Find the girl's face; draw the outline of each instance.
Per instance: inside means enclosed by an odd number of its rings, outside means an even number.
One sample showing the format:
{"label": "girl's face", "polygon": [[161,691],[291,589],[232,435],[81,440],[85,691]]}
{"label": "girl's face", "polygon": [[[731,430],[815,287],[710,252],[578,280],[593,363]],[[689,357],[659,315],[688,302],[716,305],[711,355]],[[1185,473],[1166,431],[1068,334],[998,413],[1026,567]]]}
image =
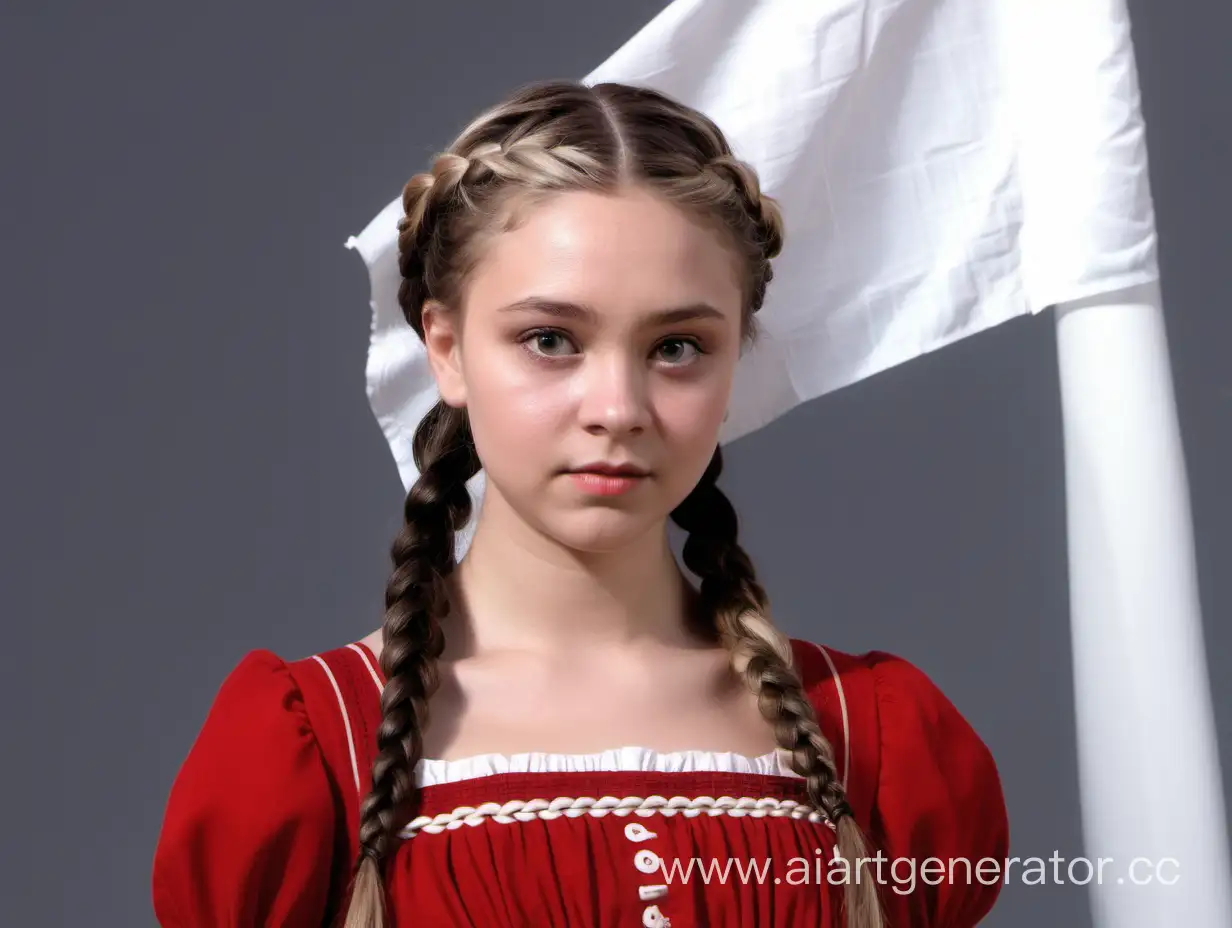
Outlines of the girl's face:
{"label": "girl's face", "polygon": [[[643,189],[613,195],[573,192],[554,195],[527,210],[517,228],[492,238],[468,281],[461,313],[443,313],[430,303],[425,309],[425,338],[443,398],[452,406],[467,406],[477,450],[487,475],[488,505],[506,505],[529,525],[575,551],[611,551],[655,531],[698,482],[714,451],[741,347],[742,267],[719,233]],[[621,487],[575,473],[601,463],[636,467],[645,473]]]}

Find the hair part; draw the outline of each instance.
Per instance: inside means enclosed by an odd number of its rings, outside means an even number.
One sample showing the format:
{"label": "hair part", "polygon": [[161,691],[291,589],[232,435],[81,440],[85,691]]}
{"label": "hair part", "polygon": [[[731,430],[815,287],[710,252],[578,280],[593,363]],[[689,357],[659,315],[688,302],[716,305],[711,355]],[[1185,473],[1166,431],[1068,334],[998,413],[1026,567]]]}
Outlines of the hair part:
{"label": "hair part", "polygon": [[[753,316],[762,305],[784,237],[777,202],[761,192],[756,172],[736,157],[714,121],[655,90],[621,84],[554,81],[527,85],[473,121],[427,171],[413,176],[404,187],[399,232],[400,305],[409,325],[423,338],[423,304],[432,299],[451,311],[462,305],[465,284],[489,237],[515,225],[521,208],[562,190],[615,194],[634,186],[647,189],[719,231],[745,268],[742,331],[747,340],[757,336]],[[471,501],[465,484],[480,468],[465,411],[438,402],[414,433],[414,454],[420,476],[407,494],[403,525],[392,547],[393,573],[387,587],[381,662],[386,679],[371,790],[361,808],[360,852],[344,928],[386,928],[384,869],[416,797],[415,779],[444,643],[442,623],[451,608],[443,582],[455,569],[454,536],[470,517]],[[830,748],[793,666],[789,641],[771,624],[767,599],[748,556],[739,545],[736,512],[717,484],[723,458],[717,447],[707,473],[671,516],[689,534],[682,554],[686,566],[700,578],[698,608],[749,686],[793,769],[806,780],[810,802],[835,824],[839,853],[853,865],[866,854],[864,840],[848,808]],[[874,880],[849,882],[844,900],[847,928],[881,928],[883,921]]]}

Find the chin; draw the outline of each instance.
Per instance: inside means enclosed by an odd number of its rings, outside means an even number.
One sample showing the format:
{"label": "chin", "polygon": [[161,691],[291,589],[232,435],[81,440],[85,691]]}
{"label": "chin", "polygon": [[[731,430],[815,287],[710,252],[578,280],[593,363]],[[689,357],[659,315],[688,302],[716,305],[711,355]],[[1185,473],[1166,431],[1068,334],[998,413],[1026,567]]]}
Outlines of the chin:
{"label": "chin", "polygon": [[611,508],[595,507],[587,511],[564,514],[552,513],[541,522],[542,529],[558,543],[575,551],[593,554],[611,553],[643,541],[649,532],[658,528],[666,518],[666,514],[653,514]]}

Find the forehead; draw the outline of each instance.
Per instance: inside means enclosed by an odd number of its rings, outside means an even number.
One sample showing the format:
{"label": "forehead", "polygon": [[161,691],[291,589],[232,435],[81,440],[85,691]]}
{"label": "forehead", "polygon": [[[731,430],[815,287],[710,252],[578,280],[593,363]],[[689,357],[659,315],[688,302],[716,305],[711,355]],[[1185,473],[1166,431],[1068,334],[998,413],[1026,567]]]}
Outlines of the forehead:
{"label": "forehead", "polygon": [[488,241],[467,285],[467,310],[502,306],[531,296],[572,301],[595,306],[607,313],[634,315],[670,306],[706,302],[738,319],[741,309],[743,268],[722,233],[648,191],[635,189],[613,194],[573,191],[556,194],[520,210],[518,224]]}

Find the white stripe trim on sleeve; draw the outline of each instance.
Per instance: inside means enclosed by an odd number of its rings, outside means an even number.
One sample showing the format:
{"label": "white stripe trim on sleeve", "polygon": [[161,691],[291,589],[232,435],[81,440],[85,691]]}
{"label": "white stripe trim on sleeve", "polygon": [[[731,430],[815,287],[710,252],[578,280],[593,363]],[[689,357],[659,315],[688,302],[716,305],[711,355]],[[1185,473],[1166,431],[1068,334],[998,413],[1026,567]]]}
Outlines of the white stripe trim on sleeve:
{"label": "white stripe trim on sleeve", "polygon": [[372,679],[377,689],[379,694],[383,692],[383,687],[379,677],[366,651],[355,643],[351,643],[346,646],[354,651],[360,656]]}
{"label": "white stripe trim on sleeve", "polygon": [[827,650],[819,644],[815,644],[824,658],[829,668],[835,683],[839,702],[843,728],[844,760],[841,782],[843,789],[847,789],[848,774],[851,763],[851,747],[848,714],[844,690],[841,678],[833,661]]}
{"label": "white stripe trim on sleeve", "polygon": [[357,794],[361,794],[359,777],[354,738],[349,717],[340,688],[334,675],[325,660],[318,655],[313,655],[313,659],[322,667],[336,695],[347,738],[350,760]]}

